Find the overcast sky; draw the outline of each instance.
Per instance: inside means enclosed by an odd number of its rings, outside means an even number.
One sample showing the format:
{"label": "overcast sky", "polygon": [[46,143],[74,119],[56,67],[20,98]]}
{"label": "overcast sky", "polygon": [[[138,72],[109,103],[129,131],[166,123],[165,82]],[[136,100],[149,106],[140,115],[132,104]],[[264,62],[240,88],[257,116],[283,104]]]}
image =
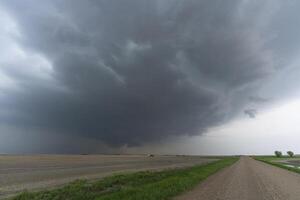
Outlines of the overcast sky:
{"label": "overcast sky", "polygon": [[135,153],[218,154],[260,154],[271,153],[275,150],[293,150],[300,153],[300,147],[296,144],[300,139],[300,78],[300,13],[300,1],[258,0],[187,0],[183,1],[169,0],[129,0],[121,1],[99,0],[51,0],[41,1],[1,0],[0,6],[0,153]]}

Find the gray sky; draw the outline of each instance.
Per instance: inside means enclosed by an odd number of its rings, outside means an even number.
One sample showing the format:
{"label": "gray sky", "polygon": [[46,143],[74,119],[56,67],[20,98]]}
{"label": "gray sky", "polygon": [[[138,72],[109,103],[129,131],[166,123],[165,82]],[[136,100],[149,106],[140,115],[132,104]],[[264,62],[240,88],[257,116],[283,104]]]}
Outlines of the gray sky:
{"label": "gray sky", "polygon": [[119,152],[130,153],[143,152],[201,154],[222,154],[271,153],[275,148],[286,150],[290,148],[300,153],[295,141],[300,140],[300,131],[297,127],[297,116],[299,112],[300,72],[299,62],[300,38],[300,1],[254,0],[204,1],[192,0],[181,1],[169,0],[84,1],[76,0],[26,1],[2,0],[0,6],[0,152],[7,153],[104,153]]}

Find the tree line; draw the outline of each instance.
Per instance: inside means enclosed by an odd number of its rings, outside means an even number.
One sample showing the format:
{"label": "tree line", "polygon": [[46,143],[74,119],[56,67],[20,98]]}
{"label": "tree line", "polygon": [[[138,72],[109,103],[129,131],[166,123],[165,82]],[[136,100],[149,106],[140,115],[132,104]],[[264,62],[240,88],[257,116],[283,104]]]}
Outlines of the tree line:
{"label": "tree line", "polygon": [[[275,151],[274,153],[276,157],[282,157],[283,155],[281,151]],[[294,152],[290,151],[287,151],[287,155],[290,157],[294,157]]]}

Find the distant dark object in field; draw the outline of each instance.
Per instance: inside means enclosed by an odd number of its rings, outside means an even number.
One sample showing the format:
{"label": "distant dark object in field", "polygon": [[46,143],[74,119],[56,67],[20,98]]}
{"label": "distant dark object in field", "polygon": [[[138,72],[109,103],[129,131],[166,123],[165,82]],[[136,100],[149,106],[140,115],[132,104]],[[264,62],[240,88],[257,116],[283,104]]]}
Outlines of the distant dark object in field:
{"label": "distant dark object in field", "polygon": [[245,112],[244,113],[250,117],[251,118],[255,118],[257,113],[257,110],[255,109],[247,109],[243,111]]}
{"label": "distant dark object in field", "polygon": [[293,155],[295,154],[291,151],[287,151],[287,154],[291,157],[295,156]]}
{"label": "distant dark object in field", "polygon": [[148,157],[154,157],[154,154],[149,154]]}
{"label": "distant dark object in field", "polygon": [[280,151],[275,151],[274,153],[276,157],[282,157],[282,152]]}

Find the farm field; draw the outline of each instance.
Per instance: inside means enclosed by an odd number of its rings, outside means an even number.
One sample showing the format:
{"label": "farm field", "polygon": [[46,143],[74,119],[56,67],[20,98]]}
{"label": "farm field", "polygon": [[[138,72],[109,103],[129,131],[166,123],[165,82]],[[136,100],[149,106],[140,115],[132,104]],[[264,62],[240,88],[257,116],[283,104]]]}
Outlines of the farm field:
{"label": "farm field", "polygon": [[23,155],[13,155],[15,156],[2,155],[0,158],[0,199],[24,190],[31,190],[29,191],[59,186],[78,179],[98,179],[115,173],[124,172],[131,172],[145,170],[159,170],[173,168],[180,168],[203,164],[216,160],[217,159],[207,158],[196,156],[158,156],[150,157],[146,155]]}
{"label": "farm field", "polygon": [[238,157],[223,157],[222,159],[205,164],[196,165],[191,167],[171,169],[156,171],[145,171],[112,175],[96,181],[78,180],[59,188],[50,190],[44,190],[37,192],[24,192],[12,198],[11,200],[66,200],[64,199],[73,200],[140,200],[138,199],[147,200],[166,200],[176,196],[187,190],[191,189],[211,175],[226,167],[231,165],[238,160]]}

